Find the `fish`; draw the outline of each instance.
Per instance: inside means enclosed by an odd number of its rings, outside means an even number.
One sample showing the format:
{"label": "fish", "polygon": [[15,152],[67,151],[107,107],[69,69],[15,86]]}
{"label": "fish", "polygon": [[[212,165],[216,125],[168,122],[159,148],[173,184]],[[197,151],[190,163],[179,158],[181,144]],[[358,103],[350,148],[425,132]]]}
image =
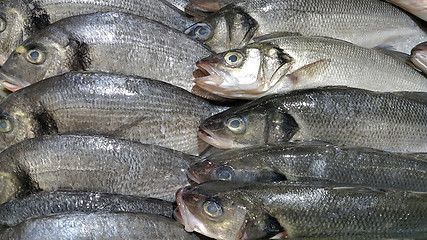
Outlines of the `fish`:
{"label": "fish", "polygon": [[173,202],[177,189],[186,186],[188,182],[185,172],[191,164],[200,159],[198,157],[150,144],[144,144],[120,139],[97,136],[73,135],[51,135],[38,138],[27,139],[8,148],[0,154],[0,204],[17,198],[21,198],[35,192],[60,190],[87,191],[101,192],[157,198]]}
{"label": "fish", "polygon": [[166,217],[172,218],[173,211],[175,207],[173,203],[159,199],[127,195],[111,194],[107,193],[95,192],[57,191],[41,192],[29,195],[23,198],[10,201],[0,205],[0,226],[7,227],[13,227],[26,220],[26,219],[60,214],[80,212],[90,213],[97,212],[124,212],[143,213],[160,215]]}
{"label": "fish", "polygon": [[427,74],[427,42],[424,42],[419,44],[412,49],[410,59],[413,64],[417,67],[425,74]]}
{"label": "fish", "polygon": [[387,1],[396,5],[420,18],[425,21],[427,21],[427,4],[425,0],[387,0]]}
{"label": "fish", "polygon": [[136,0],[130,0],[125,2],[117,0],[107,0],[102,2],[90,0],[63,0],[59,1],[55,0],[39,0],[35,1],[15,0],[3,0],[0,4],[0,65],[3,65],[6,60],[16,47],[17,47],[30,36],[41,30],[51,24],[65,18],[85,14],[110,11],[127,13],[145,17],[162,23],[178,30],[183,31],[187,28],[195,23],[186,17],[180,12],[158,0],[146,0],[142,1]]}
{"label": "fish", "polygon": [[220,182],[210,182],[181,189],[177,192],[177,201],[178,207],[174,213],[177,220],[183,224],[188,232],[196,231],[206,236],[218,239],[295,239],[301,237],[319,237],[323,238],[346,237],[364,237],[369,236],[377,238],[409,238],[413,235],[426,237],[427,233],[427,193],[390,189],[379,189],[370,187],[338,185],[329,185],[309,183],[246,183]]}
{"label": "fish", "polygon": [[129,140],[154,144],[195,155],[203,152],[209,146],[197,137],[197,131],[202,120],[229,107],[215,105],[180,88],[163,82],[144,78],[97,72],[73,72],[43,80],[13,93],[0,103],[0,151],[24,139],[51,134],[80,133],[106,135]]}
{"label": "fish", "polygon": [[319,181],[366,186],[377,188],[390,188],[423,192],[427,192],[427,158],[412,154],[392,153],[369,148],[353,147],[345,147],[315,143],[300,143],[296,144],[284,143],[283,144],[255,146],[231,150],[211,155],[204,160],[192,164],[189,168],[187,174],[190,179],[198,184],[209,181],[256,182],[291,181],[307,182],[312,181]]}
{"label": "fish", "polygon": [[223,97],[234,98],[255,99],[266,95],[289,92],[293,90],[329,86],[344,86],[384,92],[397,91],[412,91],[427,92],[427,78],[421,73],[415,70],[403,61],[383,52],[358,46],[348,42],[336,39],[320,37],[288,36],[250,44],[244,47],[209,56],[200,60],[196,64],[202,74],[195,78],[196,85],[212,93]]}
{"label": "fish", "polygon": [[349,0],[338,1],[330,0],[247,0],[245,1],[238,1],[234,4],[228,5],[188,28],[184,32],[195,39],[202,41],[208,45],[216,52],[221,52],[242,47],[250,42],[255,37],[278,32],[298,33],[305,36],[325,36],[345,40],[364,47],[371,48],[380,46],[402,52],[407,53],[418,43],[427,41],[427,33],[409,16],[402,10],[397,8],[391,4],[383,1],[361,0],[357,1]]}
{"label": "fish", "polygon": [[232,4],[243,0],[190,0],[189,3],[192,8],[193,6],[193,8],[203,12],[214,12],[218,11],[224,7],[230,4]]}
{"label": "fish", "polygon": [[298,90],[285,94],[276,94],[264,97],[239,106],[234,107],[206,119],[200,124],[199,137],[208,143],[219,148],[228,149],[285,142],[310,141],[317,141],[337,145],[341,145],[365,147],[394,152],[427,152],[427,93],[418,92],[407,92],[385,93],[353,88],[339,87],[325,87],[305,90]]}
{"label": "fish", "polygon": [[194,85],[193,80],[194,63],[198,60],[213,53],[207,46],[189,37],[185,34],[160,23],[143,17],[124,13],[107,12],[81,15],[63,19],[52,24],[30,37],[14,50],[0,70],[0,78],[4,81],[3,85],[9,90],[14,91],[46,78],[72,71],[98,71],[130,75],[135,75],[164,81],[183,88],[190,91]]}
{"label": "fish", "polygon": [[46,217],[30,219],[12,228],[9,228],[0,233],[0,238],[5,239],[136,239],[143,239],[150,240],[155,239],[200,240],[198,236],[186,232],[175,220],[157,215],[138,213],[107,213],[99,212],[97,213],[91,213],[87,214],[83,213],[63,214]]}

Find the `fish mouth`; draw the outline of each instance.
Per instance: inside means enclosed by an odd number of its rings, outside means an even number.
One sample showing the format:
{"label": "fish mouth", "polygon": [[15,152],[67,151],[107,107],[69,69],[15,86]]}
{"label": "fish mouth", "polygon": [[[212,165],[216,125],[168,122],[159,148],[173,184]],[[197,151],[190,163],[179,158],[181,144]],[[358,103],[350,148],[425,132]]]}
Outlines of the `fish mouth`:
{"label": "fish mouth", "polygon": [[173,214],[176,220],[182,224],[187,232],[191,232],[195,231],[203,234],[207,231],[206,230],[199,220],[190,212],[188,208],[185,204],[182,197],[183,193],[183,188],[182,188],[177,191],[176,196],[176,200],[178,207],[175,209]]}
{"label": "fish mouth", "polygon": [[200,128],[197,134],[199,138],[211,145],[218,148],[223,149],[230,149],[231,147],[230,143],[229,143],[225,141],[214,138],[212,134],[209,130]]}
{"label": "fish mouth", "polygon": [[189,180],[190,180],[190,184],[192,185],[196,185],[201,183],[202,181],[196,176],[198,175],[194,175],[194,173],[190,170],[192,169],[188,169],[186,174]]}
{"label": "fish mouth", "polygon": [[201,62],[195,63],[198,68],[194,73],[195,78],[194,81],[196,84],[202,88],[207,87],[209,88],[211,86],[217,87],[222,86],[220,85],[224,83],[224,79],[216,68],[207,63]]}
{"label": "fish mouth", "polygon": [[6,74],[2,71],[0,71],[0,82],[2,83],[3,87],[13,92],[23,88],[30,85],[28,82],[17,79]]}

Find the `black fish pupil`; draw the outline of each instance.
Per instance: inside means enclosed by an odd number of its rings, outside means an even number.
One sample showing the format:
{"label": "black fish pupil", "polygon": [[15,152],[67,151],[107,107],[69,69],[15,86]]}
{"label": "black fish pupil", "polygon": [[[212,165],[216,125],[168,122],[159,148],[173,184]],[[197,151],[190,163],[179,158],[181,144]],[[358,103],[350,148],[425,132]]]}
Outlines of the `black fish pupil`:
{"label": "black fish pupil", "polygon": [[217,213],[218,211],[218,209],[215,203],[211,203],[213,204],[209,204],[207,208],[210,213],[213,214]]}
{"label": "black fish pupil", "polygon": [[230,126],[233,128],[238,128],[240,125],[240,121],[238,120],[234,120],[230,122]]}
{"label": "black fish pupil", "polygon": [[34,60],[37,60],[39,56],[39,53],[36,51],[34,51],[30,53],[30,57]]}
{"label": "black fish pupil", "polygon": [[220,174],[220,179],[229,179],[230,177],[230,173],[226,171],[222,171]]}
{"label": "black fish pupil", "polygon": [[238,58],[236,55],[233,55],[229,57],[229,60],[232,62],[236,62]]}

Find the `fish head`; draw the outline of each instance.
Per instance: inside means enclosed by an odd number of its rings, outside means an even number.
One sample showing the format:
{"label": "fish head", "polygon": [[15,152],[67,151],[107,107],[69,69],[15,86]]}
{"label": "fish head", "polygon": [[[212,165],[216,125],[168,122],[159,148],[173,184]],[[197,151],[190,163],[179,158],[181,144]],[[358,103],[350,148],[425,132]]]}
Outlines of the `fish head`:
{"label": "fish head", "polygon": [[12,52],[19,44],[23,42],[23,38],[26,37],[24,33],[25,29],[25,23],[27,19],[27,13],[24,9],[25,4],[20,0],[3,0],[0,4],[0,65],[4,64],[8,57]]}
{"label": "fish head", "polygon": [[193,187],[188,187],[178,190],[177,194],[176,194],[178,206],[174,213],[175,218],[182,224],[184,225],[186,231],[191,232],[195,231],[211,238],[228,240],[231,239],[239,239],[240,234],[238,231],[245,223],[247,212],[245,208],[233,206],[231,201],[223,201],[223,199],[216,198],[210,194],[197,191],[197,186]]}
{"label": "fish head", "polygon": [[231,7],[226,7],[220,11],[210,15],[201,21],[191,26],[187,29],[184,32],[192,38],[203,42],[209,46],[214,52],[221,52],[241,47],[247,44],[253,37],[258,27],[256,21],[246,13],[238,9]]}
{"label": "fish head", "polygon": [[257,145],[264,145],[269,143],[288,142],[297,132],[300,128],[293,116],[284,109],[278,109],[270,104],[270,100],[274,100],[275,95],[272,95],[250,102],[239,107],[231,108],[225,111],[210,117],[202,121],[198,135],[201,139],[218,148],[225,149],[239,148]]}
{"label": "fish head", "polygon": [[[218,154],[214,154],[208,157],[208,159],[203,161],[192,164],[189,168],[187,174],[189,178],[198,184],[211,181],[221,181],[244,182],[263,182],[284,181],[288,179],[284,174],[280,173],[269,167],[258,165],[249,158],[240,158],[237,156],[225,152]],[[226,155],[226,159],[222,157]],[[234,150],[230,150],[229,152]]]}
{"label": "fish head", "polygon": [[3,82],[4,86],[11,91],[15,91],[34,83],[54,75],[58,75],[65,72],[69,67],[66,60],[70,58],[69,43],[68,38],[59,32],[53,32],[52,29],[47,29],[30,38],[23,43],[14,50],[0,70],[0,78]]}
{"label": "fish head", "polygon": [[267,43],[258,43],[252,44],[240,49],[235,49],[221,53],[212,55],[206,58],[200,60],[195,64],[199,69],[195,71],[195,84],[201,88],[220,96],[232,98],[257,98],[273,87],[281,78],[287,74],[293,63],[293,59],[281,49],[277,45]]}

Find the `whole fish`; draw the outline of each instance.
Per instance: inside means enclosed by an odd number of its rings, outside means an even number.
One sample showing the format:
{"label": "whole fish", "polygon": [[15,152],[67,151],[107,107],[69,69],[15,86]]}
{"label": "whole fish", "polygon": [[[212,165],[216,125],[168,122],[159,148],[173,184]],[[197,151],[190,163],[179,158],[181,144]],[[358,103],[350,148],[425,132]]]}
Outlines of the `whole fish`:
{"label": "whole fish", "polygon": [[417,16],[425,21],[427,21],[427,2],[424,0],[387,0],[387,1],[396,5]]}
{"label": "whole fish", "polygon": [[188,154],[157,146],[98,136],[60,135],[54,135],[41,138],[28,139],[12,146],[0,153],[0,204],[15,198],[39,191],[65,190],[86,191],[95,191],[157,198],[172,201],[177,189],[186,185],[188,181],[185,175],[186,169],[199,158]]}
{"label": "whole fish", "polygon": [[413,64],[421,70],[426,74],[427,74],[427,42],[422,42],[424,43],[419,44],[412,49],[410,58]]}
{"label": "whole fish", "polygon": [[21,0],[3,0],[0,4],[0,65],[3,65],[6,60],[13,50],[29,37],[52,23],[68,17],[91,13],[113,11],[133,14],[149,18],[163,23],[168,26],[183,31],[194,23],[173,8],[162,2],[157,0],[127,0],[126,2],[117,0],[93,1],[95,0],[39,0],[35,1]]}
{"label": "whole fish", "polygon": [[189,240],[199,240],[198,236],[186,232],[175,220],[157,215],[138,213],[104,213],[100,212],[87,214],[81,213],[65,214],[47,217],[30,219],[12,228],[7,229],[0,233],[0,239],[96,239],[143,239],[150,240],[157,239],[168,240],[172,239]]}
{"label": "whole fish", "polygon": [[177,196],[178,207],[175,212],[175,217],[184,225],[186,230],[190,232],[195,231],[216,239],[266,239],[272,237],[276,239],[292,239],[300,237],[362,237],[370,236],[374,237],[393,238],[400,237],[409,238],[413,235],[427,237],[427,193],[406,191],[390,189],[378,189],[365,187],[327,186],[299,183],[237,184],[229,182],[209,182],[197,186],[187,187],[178,191]]}
{"label": "whole fish", "polygon": [[95,212],[129,212],[155,214],[172,218],[172,214],[174,209],[174,203],[158,199],[127,195],[122,195],[94,192],[81,192],[59,191],[43,192],[30,195],[21,199],[17,199],[0,205],[0,226],[13,227],[29,218],[40,217],[59,214],[79,212],[84,212],[88,213]]}
{"label": "whole fish", "polygon": [[243,105],[226,110],[203,121],[200,127],[199,135],[201,139],[219,148],[239,148],[247,146],[260,145],[291,141],[320,141],[338,145],[345,145],[366,147],[395,152],[427,152],[427,93],[400,92],[396,93],[384,93],[352,88],[336,87],[320,88],[294,91],[287,94],[266,96]]}
{"label": "whole fish", "polygon": [[421,42],[427,41],[427,33],[422,30],[413,19],[403,11],[386,2],[378,0],[343,0],[339,1],[331,0],[247,0],[237,2],[226,7],[188,28],[185,32],[194,38],[206,42],[215,52],[221,52],[241,47],[250,42],[253,37],[279,32],[296,32],[306,36],[325,36],[345,40],[361,46],[370,48],[380,46],[394,49],[402,52],[409,53],[413,46]]}
{"label": "whole fish", "polygon": [[299,89],[338,85],[366,89],[376,91],[418,91],[427,92],[427,78],[407,64],[383,52],[365,48],[343,41],[335,39],[319,37],[290,36],[277,38],[247,45],[246,47],[216,54],[198,61],[197,65],[203,74],[195,78],[195,82],[199,87],[218,95],[231,98],[256,98],[275,93],[283,93]]}
{"label": "whole fish", "polygon": [[3,86],[13,91],[49,77],[72,71],[99,71],[147,77],[167,82],[190,91],[194,85],[192,77],[195,69],[194,62],[213,53],[205,45],[188,37],[184,33],[155,21],[142,17],[129,14],[108,12],[82,15],[66,18],[52,24],[28,38],[23,44],[17,47],[0,70],[0,78],[6,81]]}
{"label": "whole fish", "polygon": [[391,188],[427,192],[427,158],[409,154],[386,152],[368,148],[341,147],[321,144],[288,144],[255,146],[227,151],[209,156],[203,161],[194,163],[190,166],[187,174],[189,178],[197,183],[219,180],[238,182],[261,182],[284,181],[327,181],[336,183],[364,185],[379,188]]}
{"label": "whole fish", "polygon": [[126,76],[103,73],[80,73],[74,72],[44,80],[12,94],[0,104],[0,150],[25,139],[48,134],[78,132],[82,133],[107,135],[141,142],[154,144],[189,153],[195,155],[204,151],[207,145],[197,137],[197,130],[202,120],[214,114],[226,109],[226,107],[216,106],[178,87],[159,81],[130,76]]}

